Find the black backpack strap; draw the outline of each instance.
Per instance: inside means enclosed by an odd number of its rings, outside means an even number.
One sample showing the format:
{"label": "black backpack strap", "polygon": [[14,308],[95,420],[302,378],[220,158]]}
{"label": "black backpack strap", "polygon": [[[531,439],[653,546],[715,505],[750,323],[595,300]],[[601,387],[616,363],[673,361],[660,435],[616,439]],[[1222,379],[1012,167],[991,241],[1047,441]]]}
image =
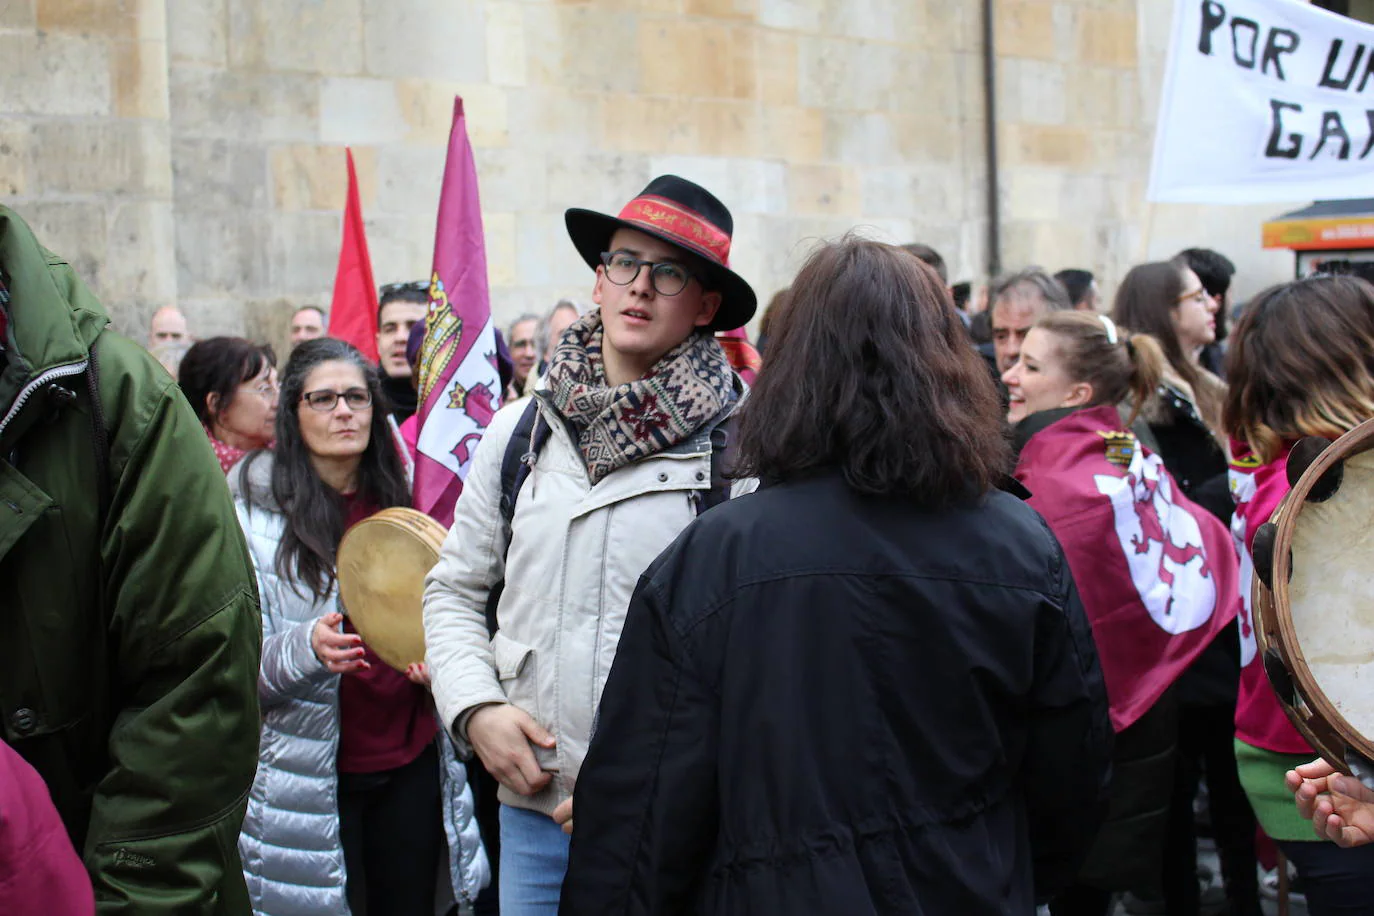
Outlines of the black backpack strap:
{"label": "black backpack strap", "polygon": [[500,510],[505,523],[508,527],[512,520],[518,495],[530,473],[539,453],[551,433],[551,429],[543,419],[537,401],[532,399],[520,418],[507,445],[502,461],[501,472],[501,495]]}
{"label": "black backpack strap", "polygon": [[715,426],[710,432],[711,450],[710,488],[698,503],[698,515],[726,501],[730,498],[733,481],[732,474],[736,456],[735,427],[735,415],[731,414]]}
{"label": "black backpack strap", "polygon": [[[501,493],[499,506],[503,524],[507,530],[507,546],[516,502],[520,492],[533,467],[539,453],[551,434],[551,429],[543,419],[537,401],[532,398],[519,419],[503,454],[500,477]],[[498,628],[497,611],[504,584],[504,579],[494,585],[489,592],[485,613],[489,635],[494,636]]]}

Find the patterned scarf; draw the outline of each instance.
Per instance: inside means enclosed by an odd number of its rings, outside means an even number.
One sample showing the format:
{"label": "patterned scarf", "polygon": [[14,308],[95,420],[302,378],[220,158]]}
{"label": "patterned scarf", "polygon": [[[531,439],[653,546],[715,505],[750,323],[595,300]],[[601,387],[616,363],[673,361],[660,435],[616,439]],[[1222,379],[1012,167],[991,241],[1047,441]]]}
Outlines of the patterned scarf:
{"label": "patterned scarf", "polygon": [[573,426],[578,435],[578,444],[593,486],[620,467],[662,451],[688,438],[723,409],[733,395],[733,373],[719,344],[710,334],[696,333],[663,355],[647,378],[609,388],[602,359],[603,327],[599,312],[593,310],[569,327],[554,355],[547,382],[553,404]]}

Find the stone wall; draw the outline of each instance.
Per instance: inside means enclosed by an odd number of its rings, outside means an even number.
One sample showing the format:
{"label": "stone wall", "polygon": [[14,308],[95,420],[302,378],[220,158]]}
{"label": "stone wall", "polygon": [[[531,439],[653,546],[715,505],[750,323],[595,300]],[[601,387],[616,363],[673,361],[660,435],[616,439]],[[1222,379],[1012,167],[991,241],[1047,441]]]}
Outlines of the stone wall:
{"label": "stone wall", "polygon": [[[713,188],[736,213],[735,263],[765,298],[786,283],[813,242],[855,227],[892,241],[923,240],[945,252],[954,278],[979,278],[987,261],[979,3],[935,0],[0,0],[0,196],[27,216],[49,246],[68,255],[106,301],[124,331],[141,338],[156,306],[180,303],[199,336],[232,331],[279,340],[295,305],[328,302],[340,236],[345,144],[354,147],[377,282],[427,275],[452,98],[464,96],[479,167],[494,305],[499,319],[542,309],[563,295],[586,300],[591,280],[561,229],[566,206],[615,209],[657,172],[677,172]],[[1291,257],[1259,250],[1259,222],[1284,208],[1149,207],[1142,201],[1170,13],[1153,0],[996,0],[1004,265],[1088,266],[1110,287],[1131,263],[1201,243],[1227,251],[1243,268],[1242,294],[1289,275]]]}

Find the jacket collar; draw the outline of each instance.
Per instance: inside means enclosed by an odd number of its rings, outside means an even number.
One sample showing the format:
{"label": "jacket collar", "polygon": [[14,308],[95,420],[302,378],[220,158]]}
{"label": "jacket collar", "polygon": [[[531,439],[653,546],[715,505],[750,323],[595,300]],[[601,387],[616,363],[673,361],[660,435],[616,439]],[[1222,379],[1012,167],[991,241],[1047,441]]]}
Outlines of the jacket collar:
{"label": "jacket collar", "polygon": [[45,250],[15,212],[0,205],[0,264],[10,296],[6,345],[8,353],[0,380],[0,432],[22,405],[19,400],[46,376],[79,375],[86,367],[90,346],[110,321],[106,312],[63,259]]}

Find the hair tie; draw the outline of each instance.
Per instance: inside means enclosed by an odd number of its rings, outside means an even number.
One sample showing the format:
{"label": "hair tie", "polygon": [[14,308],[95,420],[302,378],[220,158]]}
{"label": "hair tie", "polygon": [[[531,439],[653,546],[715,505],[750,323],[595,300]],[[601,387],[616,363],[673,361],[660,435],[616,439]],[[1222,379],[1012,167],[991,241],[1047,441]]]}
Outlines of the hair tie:
{"label": "hair tie", "polygon": [[1110,345],[1117,345],[1119,341],[1118,337],[1117,328],[1111,318],[1104,314],[1099,314],[1098,316],[1106,332],[1107,340]]}

